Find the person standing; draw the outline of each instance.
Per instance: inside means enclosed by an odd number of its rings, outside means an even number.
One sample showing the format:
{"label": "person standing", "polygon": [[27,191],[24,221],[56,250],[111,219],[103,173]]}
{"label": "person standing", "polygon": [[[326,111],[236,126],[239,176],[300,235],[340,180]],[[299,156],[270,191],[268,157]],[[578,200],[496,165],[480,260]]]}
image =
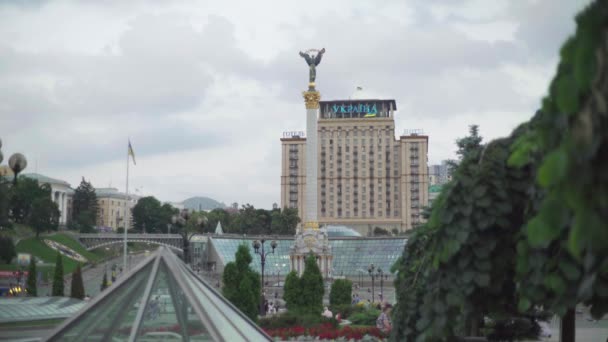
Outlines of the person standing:
{"label": "person standing", "polygon": [[386,334],[390,332],[392,327],[392,323],[390,319],[390,314],[392,307],[392,305],[388,304],[386,304],[383,309],[383,310],[377,319],[376,323],[376,327],[384,333]]}

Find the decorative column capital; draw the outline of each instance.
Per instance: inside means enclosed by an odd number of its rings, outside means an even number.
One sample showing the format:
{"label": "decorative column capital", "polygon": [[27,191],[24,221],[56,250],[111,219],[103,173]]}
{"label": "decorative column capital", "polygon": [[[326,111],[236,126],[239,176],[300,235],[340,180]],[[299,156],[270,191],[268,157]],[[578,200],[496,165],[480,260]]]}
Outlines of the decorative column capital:
{"label": "decorative column capital", "polygon": [[306,108],[309,109],[318,109],[319,107],[319,102],[321,98],[320,93],[317,91],[305,91],[302,93],[305,101]]}

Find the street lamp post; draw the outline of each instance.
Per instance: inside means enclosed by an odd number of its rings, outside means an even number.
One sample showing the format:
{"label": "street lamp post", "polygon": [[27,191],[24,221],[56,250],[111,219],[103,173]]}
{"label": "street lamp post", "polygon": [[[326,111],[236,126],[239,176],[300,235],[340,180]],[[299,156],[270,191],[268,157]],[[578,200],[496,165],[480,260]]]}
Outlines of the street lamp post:
{"label": "street lamp post", "polygon": [[[274,252],[277,246],[277,242],[275,240],[271,241],[271,246],[272,250],[267,252],[264,251],[264,247],[265,239],[255,240],[253,243],[254,253],[260,255],[261,261],[261,285],[262,293],[264,293],[264,271],[266,259],[266,256]],[[264,295],[260,299],[260,315],[262,316],[265,314],[264,309]]]}
{"label": "street lamp post", "polygon": [[380,301],[382,302],[384,301],[383,292],[383,281],[384,277],[383,276],[383,272],[381,268],[378,268],[377,271],[378,275],[380,279],[380,283],[381,287],[380,292]]}
{"label": "street lamp post", "polygon": [[[10,156],[8,161],[9,167],[13,172],[14,177],[13,180],[13,185],[17,185],[18,174],[22,171],[27,167],[27,161],[24,155],[20,153],[16,153]],[[0,138],[0,163],[3,161],[4,157],[1,150],[2,146],[2,141]]]}
{"label": "street lamp post", "polygon": [[371,304],[373,305],[375,293],[374,295],[374,281],[375,276],[374,272],[375,268],[374,264],[370,264],[368,268],[368,272],[371,278],[372,284],[372,291]]}

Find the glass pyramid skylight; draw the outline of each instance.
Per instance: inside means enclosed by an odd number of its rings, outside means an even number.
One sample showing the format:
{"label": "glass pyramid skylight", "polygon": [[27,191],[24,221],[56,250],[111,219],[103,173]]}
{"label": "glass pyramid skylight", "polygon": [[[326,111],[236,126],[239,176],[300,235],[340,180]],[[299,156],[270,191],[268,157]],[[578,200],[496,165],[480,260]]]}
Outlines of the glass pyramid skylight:
{"label": "glass pyramid skylight", "polygon": [[165,247],[162,247],[94,300],[75,316],[66,321],[53,332],[47,341],[239,341],[270,341],[270,337],[210,286],[188,269],[184,263]]}

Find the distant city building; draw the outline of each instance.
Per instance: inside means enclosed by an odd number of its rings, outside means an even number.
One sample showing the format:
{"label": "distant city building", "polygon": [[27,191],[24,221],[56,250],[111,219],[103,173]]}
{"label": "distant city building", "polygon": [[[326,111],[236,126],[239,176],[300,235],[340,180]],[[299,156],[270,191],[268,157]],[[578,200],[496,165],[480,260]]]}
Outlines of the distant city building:
{"label": "distant city building", "polygon": [[49,177],[36,173],[29,173],[27,174],[23,174],[24,177],[37,180],[40,185],[47,184],[51,187],[51,198],[54,203],[56,203],[60,212],[59,225],[66,225],[71,220],[72,214],[72,200],[74,192],[69,183],[65,181]]}
{"label": "distant city building", "polygon": [[[352,227],[364,235],[371,235],[375,227],[403,232],[422,222],[421,211],[428,201],[428,178],[427,169],[428,137],[419,130],[407,131],[396,140],[394,114],[396,106],[395,100],[372,100],[358,99],[354,100],[320,101],[317,142],[318,159],[317,214],[319,224],[344,225]],[[285,135],[282,139],[281,207],[297,208],[301,219],[305,213],[306,161],[306,137],[296,134]]]}
{"label": "distant city building", "polygon": [[449,160],[444,160],[438,165],[430,165],[428,168],[429,180],[429,184],[432,185],[441,184],[445,184],[451,181],[451,176],[449,164]]}
{"label": "distant city building", "polygon": [[98,204],[98,210],[97,226],[100,227],[110,228],[115,231],[119,228],[124,228],[124,221],[126,217],[127,210],[129,210],[129,222],[131,227],[133,222],[130,212],[137,202],[139,196],[129,194],[128,201],[126,194],[115,188],[95,188]]}

